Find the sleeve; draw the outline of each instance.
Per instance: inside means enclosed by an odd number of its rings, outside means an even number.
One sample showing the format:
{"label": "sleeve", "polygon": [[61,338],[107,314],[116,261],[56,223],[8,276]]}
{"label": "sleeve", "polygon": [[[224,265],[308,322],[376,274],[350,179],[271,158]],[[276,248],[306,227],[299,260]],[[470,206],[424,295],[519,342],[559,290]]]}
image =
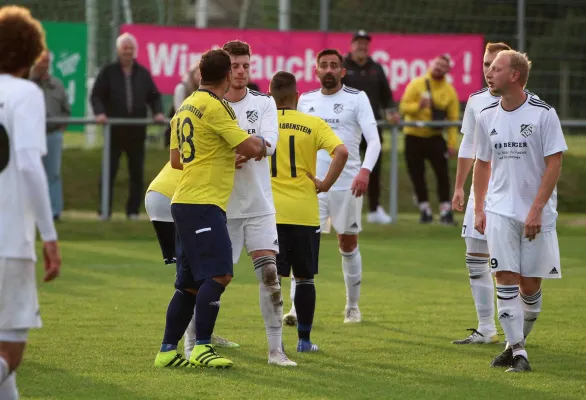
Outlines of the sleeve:
{"label": "sleeve", "polygon": [[474,159],[474,134],[476,118],[475,117],[472,105],[473,101],[470,97],[465,108],[462,124],[461,131],[463,135],[462,141],[460,145],[458,156],[460,158]]}
{"label": "sleeve", "polygon": [[544,157],[552,155],[559,152],[563,152],[568,150],[559,118],[555,109],[551,108],[544,116],[542,120],[541,133],[541,138]]}
{"label": "sleeve", "polygon": [[177,133],[176,135],[177,130],[176,126],[179,122],[179,121],[178,117],[174,117],[170,122],[170,150],[177,149],[179,148],[179,144],[178,140],[179,140]]}
{"label": "sleeve", "polygon": [[474,139],[474,147],[476,150],[476,157],[482,161],[487,162],[491,161],[492,155],[492,148],[487,130],[485,129],[483,121],[480,114],[475,126]]}
{"label": "sleeve", "polygon": [[273,155],[276,149],[277,144],[279,136],[278,121],[277,111],[276,104],[273,98],[269,97],[266,102],[265,107],[260,125],[260,134],[270,145],[270,147],[267,147],[267,156]]}
{"label": "sleeve", "polygon": [[306,109],[305,101],[305,97],[303,94],[299,97],[297,105],[297,111],[302,113],[306,113],[305,107]]}
{"label": "sleeve", "polygon": [[[453,122],[459,122],[460,116],[460,106],[458,96],[454,88],[450,86],[450,93],[451,101],[448,107],[447,112],[447,120]],[[457,144],[458,130],[458,126],[452,126],[448,128],[448,138],[447,143],[449,148],[456,148]]]}
{"label": "sleeve", "polygon": [[162,111],[161,95],[157,87],[152,78],[151,74],[145,69],[148,90],[147,101],[151,109],[153,115],[161,113]]}
{"label": "sleeve", "polygon": [[373,111],[368,98],[365,92],[361,91],[358,95],[359,96],[357,104],[358,118],[358,122],[367,145],[364,159],[362,167],[372,171],[379,157],[381,150],[381,144],[376,122]]}
{"label": "sleeve", "polygon": [[175,111],[179,109],[186,97],[186,88],[185,84],[181,82],[175,88],[173,98],[173,107]]}
{"label": "sleeve", "polygon": [[46,107],[44,97],[40,89],[36,87],[26,93],[23,93],[23,97],[19,102],[15,104],[14,115],[14,135],[15,151],[26,150],[36,150],[40,152],[43,157],[47,153],[46,136]]}
{"label": "sleeve", "polygon": [[106,113],[105,105],[108,95],[108,86],[107,67],[104,67],[99,73],[94,83],[91,94],[90,99],[91,104],[95,115],[104,114]]}
{"label": "sleeve", "polygon": [[406,115],[413,115],[419,112],[420,108],[420,100],[421,94],[417,84],[418,80],[414,79],[408,84],[402,97],[399,106],[399,110],[401,114]]}
{"label": "sleeve", "polygon": [[317,143],[317,150],[325,150],[331,155],[336,147],[343,144],[342,140],[337,136],[330,126],[322,120],[318,118],[316,127],[317,129],[316,136],[315,136]]}
{"label": "sleeve", "polygon": [[386,76],[382,67],[378,64],[378,73],[380,89],[381,89],[380,94],[380,104],[383,109],[388,110],[394,108],[394,103],[392,93],[389,82]]}
{"label": "sleeve", "polygon": [[229,104],[222,102],[220,106],[215,108],[212,113],[211,123],[210,126],[214,132],[223,138],[231,148],[234,148],[251,136],[239,127],[235,113]]}
{"label": "sleeve", "polygon": [[16,151],[16,162],[22,178],[23,188],[28,200],[32,207],[35,217],[36,224],[39,230],[41,237],[44,242],[53,241],[57,240],[57,233],[55,229],[49,196],[48,182],[42,162],[42,154],[38,149],[27,148]]}

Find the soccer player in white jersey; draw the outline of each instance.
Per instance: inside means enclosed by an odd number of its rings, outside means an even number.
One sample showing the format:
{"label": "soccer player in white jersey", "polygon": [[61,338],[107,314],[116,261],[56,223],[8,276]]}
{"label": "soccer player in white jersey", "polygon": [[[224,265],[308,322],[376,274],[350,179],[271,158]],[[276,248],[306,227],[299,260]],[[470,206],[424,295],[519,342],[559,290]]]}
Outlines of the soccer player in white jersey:
{"label": "soccer player in white jersey", "polygon": [[475,129],[476,162],[474,167],[473,184],[475,199],[475,229],[487,236],[491,268],[496,277],[498,317],[506,337],[507,348],[492,361],[492,366],[508,367],[507,372],[531,371],[524,343],[540,313],[542,303],[541,284],[542,278],[561,278],[560,256],[556,230],[557,210],[557,194],[556,187],[561,171],[562,155],[567,148],[560,122],[555,109],[524,91],[531,65],[526,55],[510,50],[500,51],[491,65],[486,77],[490,90],[502,98],[480,112]]}
{"label": "soccer player in white jersey", "polygon": [[[298,111],[320,117],[329,124],[348,149],[349,156],[343,172],[328,192],[319,194],[320,225],[323,233],[329,233],[332,224],[338,235],[339,247],[342,258],[342,265],[346,289],[345,323],[361,322],[361,314],[358,306],[362,273],[362,262],[358,244],[358,235],[361,230],[361,215],[363,196],[369,184],[369,176],[380,154],[381,146],[374,114],[367,96],[364,92],[345,86],[340,82],[346,71],[342,65],[343,59],[339,52],[333,49],[325,49],[317,55],[316,73],[321,83],[321,88],[301,95],[297,106]],[[332,158],[326,151],[319,151],[317,161],[317,177],[322,180],[327,174]],[[364,160],[361,164],[359,147],[363,134],[367,145]]]}
{"label": "soccer player in white jersey", "polygon": [[[237,155],[237,169],[232,193],[228,203],[227,214],[227,224],[233,250],[233,261],[237,264],[244,246],[252,259],[259,284],[259,295],[261,312],[265,326],[269,348],[268,363],[281,366],[297,366],[284,354],[282,340],[282,326],[283,308],[281,290],[276,267],[276,255],[279,249],[276,222],[276,212],[273,201],[269,164],[267,158],[250,159]],[[269,95],[248,89],[251,51],[247,43],[236,40],[224,44],[223,49],[229,53],[232,61],[232,78],[231,86],[224,98],[229,102],[237,117],[239,126],[250,134],[264,137],[270,146],[267,150],[267,156],[273,154],[278,140],[278,124],[276,104]]]}
{"label": "soccer player in white jersey", "polygon": [[48,185],[42,162],[42,156],[46,154],[46,120],[44,96],[41,90],[32,82],[26,79],[31,67],[45,49],[45,34],[40,22],[32,17],[28,9],[15,6],[0,7],[0,400],[18,400],[15,372],[23,357],[29,330],[42,327],[37,296],[35,264],[36,260],[35,241],[35,225],[39,230],[43,241],[44,281],[50,281],[58,276],[61,262],[49,198]]}

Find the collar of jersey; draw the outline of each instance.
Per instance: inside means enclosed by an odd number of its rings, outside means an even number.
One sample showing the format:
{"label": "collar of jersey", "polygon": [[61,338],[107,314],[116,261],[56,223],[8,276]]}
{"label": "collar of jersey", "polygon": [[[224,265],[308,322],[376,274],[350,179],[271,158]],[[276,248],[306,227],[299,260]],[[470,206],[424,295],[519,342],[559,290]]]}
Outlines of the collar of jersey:
{"label": "collar of jersey", "polygon": [[525,101],[519,106],[513,110],[507,111],[509,110],[505,110],[502,106],[502,100],[503,99],[499,100],[499,105],[502,111],[506,112],[507,113],[514,113],[523,108],[524,105],[529,101],[530,97],[530,95],[526,93],[525,92],[526,96],[527,96]]}
{"label": "collar of jersey", "polygon": [[199,91],[208,93],[215,98],[219,99],[217,95],[214,93],[206,89],[202,89],[200,88],[196,90]]}
{"label": "collar of jersey", "polygon": [[246,93],[244,97],[240,100],[235,102],[232,102],[228,100],[225,100],[229,102],[227,103],[234,104],[238,104],[246,99],[246,98],[249,94],[250,90],[249,88],[246,88]]}

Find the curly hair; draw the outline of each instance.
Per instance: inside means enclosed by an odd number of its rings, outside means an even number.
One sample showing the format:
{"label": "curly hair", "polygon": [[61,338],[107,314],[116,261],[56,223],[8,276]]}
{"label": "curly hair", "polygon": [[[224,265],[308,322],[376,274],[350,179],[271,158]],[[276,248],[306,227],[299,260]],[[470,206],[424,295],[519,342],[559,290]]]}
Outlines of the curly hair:
{"label": "curly hair", "polygon": [[28,71],[46,48],[45,33],[43,28],[37,19],[33,18],[30,12],[27,8],[16,6],[5,6],[0,8],[0,72],[5,73],[14,74],[19,73],[24,70]]}

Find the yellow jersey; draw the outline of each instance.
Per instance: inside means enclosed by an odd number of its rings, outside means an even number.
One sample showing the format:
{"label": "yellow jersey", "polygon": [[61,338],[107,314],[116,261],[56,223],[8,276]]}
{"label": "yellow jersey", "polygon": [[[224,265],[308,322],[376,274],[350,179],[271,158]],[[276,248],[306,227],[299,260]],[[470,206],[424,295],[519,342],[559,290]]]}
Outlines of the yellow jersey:
{"label": "yellow jersey", "polygon": [[279,137],[274,154],[270,157],[271,181],[275,207],[277,224],[285,224],[309,226],[319,226],[319,216],[317,192],[313,181],[306,176],[307,172],[316,175],[316,160],[318,150],[326,150],[331,155],[335,148],[343,143],[336,135],[329,125],[320,118],[302,113],[289,109],[278,109]]}
{"label": "yellow jersey", "polygon": [[[432,121],[432,112],[431,108],[427,108],[421,109],[419,104],[423,94],[428,91],[426,81],[429,81],[431,92],[431,98],[435,107],[446,112],[446,121],[459,121],[460,115],[460,105],[457,93],[453,86],[444,78],[440,80],[432,79],[430,71],[426,75],[415,78],[407,85],[399,106],[400,113],[404,115],[405,121]],[[403,130],[404,135],[411,135],[421,137],[430,137],[442,134],[443,129],[411,126],[406,126]],[[456,148],[459,131],[459,126],[447,127],[448,136],[447,143],[449,148]]]}
{"label": "yellow jersey", "polygon": [[146,191],[154,191],[162,194],[170,198],[172,198],[182,176],[182,171],[172,168],[170,162],[168,162],[159,173],[153,180]]}
{"label": "yellow jersey", "polygon": [[170,148],[179,150],[183,167],[181,178],[172,199],[172,203],[216,205],[226,212],[227,203],[233,187],[235,170],[235,157],[234,148],[245,140],[249,138],[249,134],[239,127],[235,113],[228,103],[211,92],[203,89],[199,89],[186,99],[176,113],[171,121],[171,139]]}

